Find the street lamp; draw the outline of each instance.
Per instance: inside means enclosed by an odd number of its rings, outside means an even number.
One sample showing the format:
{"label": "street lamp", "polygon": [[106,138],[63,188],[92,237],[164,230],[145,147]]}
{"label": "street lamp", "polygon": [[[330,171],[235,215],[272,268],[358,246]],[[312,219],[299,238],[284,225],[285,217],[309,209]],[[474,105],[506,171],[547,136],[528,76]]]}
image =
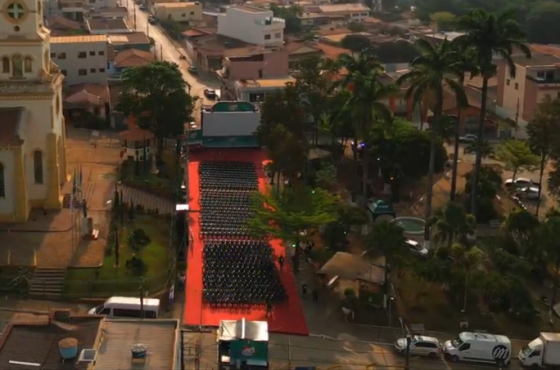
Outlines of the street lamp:
{"label": "street lamp", "polygon": [[462,313],[466,313],[467,298],[468,286],[468,279],[471,271],[473,271],[475,267],[476,267],[485,262],[489,262],[491,260],[487,259],[484,259],[477,262],[470,267],[467,271],[465,278],[464,296],[463,301],[463,306]]}

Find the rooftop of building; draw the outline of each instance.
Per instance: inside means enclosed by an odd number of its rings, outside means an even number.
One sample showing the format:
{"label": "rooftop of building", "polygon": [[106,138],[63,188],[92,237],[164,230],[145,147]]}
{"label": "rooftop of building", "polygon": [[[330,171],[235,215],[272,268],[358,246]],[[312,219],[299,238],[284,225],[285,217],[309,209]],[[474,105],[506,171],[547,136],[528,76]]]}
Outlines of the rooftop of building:
{"label": "rooftop of building", "polygon": [[522,56],[514,56],[513,59],[516,64],[525,67],[543,67],[547,66],[550,67],[558,65],[560,62],[560,57],[553,55],[543,54],[539,54],[535,53],[529,58]]}
{"label": "rooftop of building", "polygon": [[317,30],[314,32],[317,34],[323,36],[352,33],[352,31],[347,28],[343,27],[336,27],[332,25],[328,25],[328,26],[321,27]]}
{"label": "rooftop of building", "polygon": [[460,36],[464,35],[464,33],[460,32],[437,32],[435,33],[427,33],[426,32],[425,37],[442,40],[446,39],[450,41]]}
{"label": "rooftop of building", "polygon": [[106,7],[97,9],[91,11],[90,14],[99,14],[116,13],[120,13],[127,14],[128,12],[127,8],[125,7]]}
{"label": "rooftop of building", "polygon": [[102,106],[106,103],[110,103],[110,93],[107,85],[97,84],[80,84],[71,86],[65,89],[64,94],[64,102],[68,104],[84,104],[98,106]]}
{"label": "rooftop of building", "polygon": [[326,14],[314,12],[305,12],[300,15],[299,16],[300,19],[306,19],[323,18],[328,17],[328,15]]}
{"label": "rooftop of building", "polygon": [[295,83],[296,80],[292,77],[288,77],[284,78],[265,79],[247,80],[239,80],[238,82],[241,87],[246,88],[259,88],[263,87],[268,88],[273,88],[278,87],[280,88],[286,86],[287,83]]}
{"label": "rooftop of building", "polygon": [[196,49],[203,52],[208,55],[214,55],[218,56],[221,55],[225,57],[240,57],[253,55],[265,52],[267,52],[267,49],[263,47],[246,43],[240,40],[221,35],[213,34],[209,34],[193,39],[193,43]]}
{"label": "rooftop of building", "polygon": [[[0,126],[0,146],[11,145],[18,145],[24,142],[21,139],[18,134],[19,129],[19,125],[21,121],[24,114],[24,108],[0,108],[0,117],[2,117],[2,123]],[[1,365],[1,358],[0,356],[0,368],[4,368]],[[1,345],[1,337],[0,335],[0,347]]]}
{"label": "rooftop of building", "polygon": [[153,53],[141,50],[135,49],[127,49],[117,53],[114,59],[115,66],[121,68],[135,67],[144,66],[156,61],[155,55]]}
{"label": "rooftop of building", "polygon": [[527,46],[529,47],[532,53],[542,54],[549,55],[560,56],[560,46],[555,45],[533,44],[528,44]]}
{"label": "rooftop of building", "polygon": [[113,45],[139,44],[150,44],[151,42],[147,35],[143,32],[130,32],[132,33],[112,34],[107,35],[108,41]]}
{"label": "rooftop of building", "polygon": [[65,36],[51,37],[50,40],[51,44],[74,43],[84,43],[107,42],[109,38],[105,35],[79,35],[75,36]]}
{"label": "rooftop of building", "polygon": [[56,15],[46,20],[46,26],[51,29],[60,28],[74,30],[81,30],[82,28],[81,24],[77,22],[64,17],[61,15]]}
{"label": "rooftop of building", "polygon": [[359,3],[350,3],[348,4],[331,4],[319,5],[319,9],[322,13],[345,12],[357,12],[355,11],[364,12],[369,12],[372,10],[363,4]]}
{"label": "rooftop of building", "polygon": [[155,7],[168,8],[183,8],[198,7],[202,7],[201,3],[197,1],[198,2],[176,2],[156,3],[154,5]]}
{"label": "rooftop of building", "polygon": [[248,5],[242,4],[244,5],[233,5],[227,8],[229,8],[234,9],[251,13],[256,13],[254,14],[263,13],[268,13],[271,11],[270,10],[262,8],[255,6]]}
{"label": "rooftop of building", "polygon": [[88,19],[86,21],[87,27],[91,30],[97,31],[104,30],[127,30],[129,29],[128,25],[124,19]]}
{"label": "rooftop of building", "polygon": [[339,43],[346,37],[352,35],[356,35],[367,36],[365,37],[371,36],[371,34],[366,32],[361,32],[355,33],[351,32],[349,33],[345,33],[335,34],[324,36],[322,36],[322,39],[335,43]]}

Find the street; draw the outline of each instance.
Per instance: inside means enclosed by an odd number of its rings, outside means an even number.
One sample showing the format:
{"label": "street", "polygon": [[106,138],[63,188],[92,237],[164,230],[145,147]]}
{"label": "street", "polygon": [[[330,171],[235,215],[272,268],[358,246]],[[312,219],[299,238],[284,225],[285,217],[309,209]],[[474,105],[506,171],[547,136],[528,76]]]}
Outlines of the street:
{"label": "street", "polygon": [[[199,75],[193,75],[188,72],[188,68],[190,65],[190,61],[183,48],[178,49],[177,45],[156,25],[151,25],[148,21],[149,12],[141,11],[138,6],[131,0],[129,0],[122,5],[126,5],[129,13],[129,24],[135,25],[136,31],[145,33],[155,41],[154,51],[157,59],[175,63],[180,67],[183,78],[187,83],[189,87],[188,91],[191,96],[198,97],[193,114],[196,124],[200,124],[200,109],[203,104],[213,104],[213,101],[208,101],[204,95],[204,89],[208,88],[215,89],[219,88],[217,81],[203,81]],[[187,59],[182,61],[180,58],[183,54]]]}

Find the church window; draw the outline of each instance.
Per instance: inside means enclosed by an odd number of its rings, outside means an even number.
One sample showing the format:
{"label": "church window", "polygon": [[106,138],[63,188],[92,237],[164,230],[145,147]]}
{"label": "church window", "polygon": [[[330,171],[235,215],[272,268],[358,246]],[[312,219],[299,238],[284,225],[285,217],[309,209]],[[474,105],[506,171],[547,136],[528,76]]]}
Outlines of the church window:
{"label": "church window", "polygon": [[0,197],[4,197],[6,196],[5,187],[5,170],[3,164],[0,163]]}
{"label": "church window", "polygon": [[2,60],[2,73],[9,73],[10,71],[10,59],[7,57],[3,57]]}
{"label": "church window", "polygon": [[43,156],[41,151],[38,150],[33,152],[34,172],[34,177],[35,183],[39,184],[43,184]]}
{"label": "church window", "polygon": [[25,57],[24,64],[24,69],[26,73],[28,73],[32,72],[32,58],[30,57]]}
{"label": "church window", "polygon": [[17,55],[16,55],[12,57],[12,77],[16,78],[20,78],[23,77],[23,61],[21,56]]}
{"label": "church window", "polygon": [[13,20],[18,21],[25,17],[25,9],[23,5],[17,2],[12,2],[14,3],[9,4],[7,8],[7,16]]}

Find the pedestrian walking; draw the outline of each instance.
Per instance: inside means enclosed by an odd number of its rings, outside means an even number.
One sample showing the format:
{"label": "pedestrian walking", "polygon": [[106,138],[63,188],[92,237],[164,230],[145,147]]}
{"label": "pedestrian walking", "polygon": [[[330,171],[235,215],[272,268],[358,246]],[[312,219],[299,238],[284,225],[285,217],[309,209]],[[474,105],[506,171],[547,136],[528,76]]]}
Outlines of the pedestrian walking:
{"label": "pedestrian walking", "polygon": [[267,300],[266,307],[266,312],[265,317],[267,318],[271,316],[272,316],[273,305],[272,304],[270,300]]}
{"label": "pedestrian walking", "polygon": [[283,268],[283,267],[285,260],[284,256],[280,256],[278,260],[279,266],[281,271]]}
{"label": "pedestrian walking", "polygon": [[302,284],[302,291],[303,295],[306,295],[307,293],[307,284],[303,283],[305,284]]}
{"label": "pedestrian walking", "polygon": [[319,300],[319,294],[317,289],[313,289],[312,294],[312,296],[313,302],[317,303]]}

